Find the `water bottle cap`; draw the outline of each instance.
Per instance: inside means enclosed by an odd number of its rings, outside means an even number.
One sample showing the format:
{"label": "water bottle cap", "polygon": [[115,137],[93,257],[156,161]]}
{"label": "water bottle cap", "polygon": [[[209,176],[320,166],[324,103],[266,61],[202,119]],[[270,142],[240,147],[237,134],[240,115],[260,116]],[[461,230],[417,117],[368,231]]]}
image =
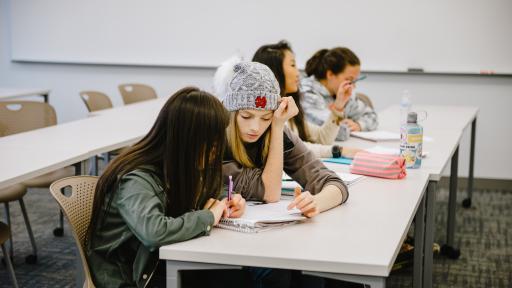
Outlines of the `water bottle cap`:
{"label": "water bottle cap", "polygon": [[407,123],[417,123],[417,113],[415,112],[409,112],[407,116]]}
{"label": "water bottle cap", "polygon": [[410,106],[411,104],[410,95],[408,90],[404,90],[402,97],[400,102],[401,106]]}

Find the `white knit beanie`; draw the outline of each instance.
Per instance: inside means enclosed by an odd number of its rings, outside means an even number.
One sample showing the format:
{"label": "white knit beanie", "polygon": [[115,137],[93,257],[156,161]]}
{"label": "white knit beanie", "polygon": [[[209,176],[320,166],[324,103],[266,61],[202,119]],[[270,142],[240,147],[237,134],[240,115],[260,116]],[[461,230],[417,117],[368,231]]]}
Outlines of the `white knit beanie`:
{"label": "white knit beanie", "polygon": [[228,111],[234,111],[246,109],[265,110],[275,110],[278,108],[280,99],[280,91],[279,84],[271,70],[266,65],[255,62],[239,62],[235,64],[231,62],[226,62],[216,71],[214,84],[215,92],[222,100],[222,102]]}

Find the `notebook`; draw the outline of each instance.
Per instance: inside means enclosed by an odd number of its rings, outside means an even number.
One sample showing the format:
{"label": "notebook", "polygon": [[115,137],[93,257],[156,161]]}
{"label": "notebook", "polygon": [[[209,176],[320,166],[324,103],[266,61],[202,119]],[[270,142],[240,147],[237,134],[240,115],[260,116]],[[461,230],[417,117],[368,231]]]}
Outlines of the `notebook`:
{"label": "notebook", "polygon": [[[352,185],[365,178],[363,177],[365,176],[348,173],[340,172],[336,172],[336,173],[343,181],[346,185],[350,187]],[[285,173],[283,171],[282,182],[282,190],[286,190],[284,194],[286,195],[289,190],[293,191],[297,186],[302,186]]]}
{"label": "notebook", "polygon": [[298,222],[306,219],[297,208],[288,211],[287,207],[292,200],[289,200],[282,200],[278,202],[265,204],[260,202],[248,202],[243,216],[239,218],[222,218],[217,226],[217,227],[246,233],[255,233],[265,231],[276,228],[298,223]]}
{"label": "notebook", "polygon": [[377,131],[367,131],[351,132],[351,136],[352,136],[363,139],[373,141],[399,141],[400,139],[400,135],[401,134],[392,132],[380,130],[375,130]]}

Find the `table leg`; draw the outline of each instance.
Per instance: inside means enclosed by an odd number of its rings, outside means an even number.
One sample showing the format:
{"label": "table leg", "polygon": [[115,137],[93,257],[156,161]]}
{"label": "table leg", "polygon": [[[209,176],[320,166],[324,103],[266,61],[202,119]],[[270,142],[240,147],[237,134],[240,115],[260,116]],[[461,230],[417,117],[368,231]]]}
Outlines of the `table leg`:
{"label": "table leg", "polygon": [[476,127],[476,116],[472,123],[471,130],[471,134],[470,155],[469,171],[468,180],[468,185],[467,198],[463,200],[462,205],[464,206],[463,207],[467,208],[471,207],[472,203],[473,186],[474,182],[474,157],[475,147]]}
{"label": "table leg", "polygon": [[414,248],[413,281],[413,288],[422,288],[423,272],[424,251],[425,231],[425,202],[427,191],[426,191],[423,196],[415,216],[414,237]]}
{"label": "table leg", "polygon": [[426,212],[425,229],[424,253],[423,274],[423,287],[428,288],[432,287],[433,263],[433,243],[434,233],[435,217],[434,219],[435,211],[435,205],[436,191],[437,181],[429,181],[426,194],[425,207]]}
{"label": "table leg", "polygon": [[458,259],[460,255],[460,250],[454,247],[455,221],[456,223],[456,200],[458,172],[458,155],[459,147],[457,147],[452,157],[451,162],[451,170],[449,192],[448,212],[447,227],[447,239],[446,244],[441,247],[441,254],[445,255],[452,259]]}

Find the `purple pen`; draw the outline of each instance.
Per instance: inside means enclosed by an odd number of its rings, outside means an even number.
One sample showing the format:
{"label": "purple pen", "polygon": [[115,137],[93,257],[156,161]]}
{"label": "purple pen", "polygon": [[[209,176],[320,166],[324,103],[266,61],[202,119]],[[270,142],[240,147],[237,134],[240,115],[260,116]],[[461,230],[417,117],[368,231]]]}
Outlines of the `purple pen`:
{"label": "purple pen", "polygon": [[232,197],[233,189],[233,184],[232,177],[230,174],[229,178],[228,191],[228,201],[231,201]]}
{"label": "purple pen", "polygon": [[[232,198],[233,188],[233,184],[232,177],[230,174],[229,178],[228,191],[228,205],[231,200]],[[230,217],[231,211],[229,207],[228,210],[228,217]]]}

